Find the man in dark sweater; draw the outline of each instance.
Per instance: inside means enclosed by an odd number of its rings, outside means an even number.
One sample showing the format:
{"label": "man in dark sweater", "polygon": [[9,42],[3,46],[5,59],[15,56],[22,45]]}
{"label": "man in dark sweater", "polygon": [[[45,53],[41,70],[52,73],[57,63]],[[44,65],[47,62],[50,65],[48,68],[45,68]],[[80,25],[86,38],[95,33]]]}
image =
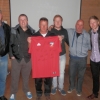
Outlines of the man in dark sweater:
{"label": "man in dark sweater", "polygon": [[31,36],[33,36],[31,35],[35,32],[34,31],[28,24],[28,18],[25,14],[21,14],[19,17],[19,25],[18,25],[15,27],[11,29],[10,47],[10,54],[9,52],[12,61],[11,76],[11,93],[10,100],[15,100],[15,94],[16,94],[18,89],[18,85],[20,74],[21,72],[23,83],[23,90],[29,100],[30,99],[32,98],[32,95],[30,91],[29,90],[28,84],[29,80],[29,76],[31,71],[31,63],[30,58],[31,58],[29,53],[28,52],[28,45],[27,38]]}
{"label": "man in dark sweater", "polygon": [[[53,32],[57,35],[62,36],[62,44],[61,42],[62,52],[60,54],[59,58],[60,76],[58,77],[54,77],[53,79],[53,83],[52,81],[53,87],[51,93],[52,94],[54,95],[56,93],[57,87],[57,82],[58,84],[58,89],[62,95],[66,95],[66,93],[63,88],[64,88],[63,83],[64,85],[64,74],[65,70],[66,58],[66,54],[65,43],[69,44],[68,43],[68,35],[67,30],[62,27],[62,23],[63,19],[60,15],[55,15],[53,21],[54,21],[54,25],[52,29],[51,28],[51,32]],[[57,81],[58,79],[58,83]]]}
{"label": "man in dark sweater", "polygon": [[[32,35],[35,36],[47,37],[54,36],[58,36],[54,33],[50,33],[52,32],[48,31],[48,19],[43,17],[43,18],[40,19],[39,24],[39,29],[40,27],[39,31]],[[46,100],[51,100],[50,97],[52,82],[52,77],[46,77],[48,78],[44,78],[44,95],[46,96]],[[43,78],[35,78],[35,86],[36,90],[37,98],[36,100],[41,100],[42,92],[43,94],[42,86],[42,82]],[[31,38],[32,37],[28,38],[28,42],[31,43]],[[59,37],[60,42],[62,40],[60,36]]]}

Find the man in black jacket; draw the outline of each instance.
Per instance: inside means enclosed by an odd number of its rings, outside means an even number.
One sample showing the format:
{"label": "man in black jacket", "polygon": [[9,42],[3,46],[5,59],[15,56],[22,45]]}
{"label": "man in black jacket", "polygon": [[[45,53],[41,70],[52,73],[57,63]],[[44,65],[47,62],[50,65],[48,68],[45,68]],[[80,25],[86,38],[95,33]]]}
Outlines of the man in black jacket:
{"label": "man in black jacket", "polygon": [[98,98],[99,88],[100,83],[99,82],[100,68],[100,32],[99,19],[95,16],[91,16],[89,20],[90,25],[91,29],[90,31],[91,41],[92,50],[90,58],[90,64],[91,68],[90,66],[91,69],[93,81],[93,90],[91,91],[93,91],[91,95],[88,96],[89,100],[91,99]]}
{"label": "man in black jacket", "polygon": [[29,100],[30,99],[32,98],[32,95],[30,91],[29,90],[28,84],[29,80],[29,76],[31,71],[31,67],[30,54],[28,52],[28,45],[27,38],[31,36],[33,36],[31,35],[35,32],[34,31],[28,24],[28,18],[25,14],[21,14],[19,17],[18,22],[19,20],[19,25],[18,25],[15,27],[11,29],[10,47],[10,53],[9,53],[12,60],[11,76],[11,93],[10,100],[15,100],[15,94],[16,94],[18,89],[18,85],[20,74],[21,72],[23,83],[23,90]]}
{"label": "man in black jacket", "polygon": [[[39,36],[46,37],[51,36],[55,36],[55,34],[50,32],[46,29],[48,29],[48,19],[44,18],[41,18],[39,22],[39,26],[40,30],[35,34],[33,35],[35,36]],[[52,82],[52,78],[50,77],[46,78],[44,80],[44,84],[45,88],[44,86],[45,90],[44,93],[46,97],[46,100],[50,100],[50,95]],[[38,97],[37,100],[40,100],[41,97],[43,92],[42,89],[42,78],[36,78],[35,81],[36,92]]]}
{"label": "man in black jacket", "polygon": [[6,78],[7,74],[8,62],[8,57],[9,47],[10,33],[10,26],[6,24],[3,22],[2,21],[2,12],[0,9],[0,100],[7,100],[4,95],[5,89]]}
{"label": "man in black jacket", "polygon": [[[54,33],[50,33],[52,32],[48,31],[48,19],[44,17],[40,19],[39,22],[39,26],[40,30],[34,34],[32,35],[35,36],[47,37],[52,36],[58,36]],[[44,78],[44,94],[46,96],[46,100],[51,100],[50,97],[51,89],[52,81],[52,77],[46,77],[48,78]],[[37,99],[35,100],[41,100],[42,92],[43,94],[42,85],[42,80],[43,78],[35,78],[35,85],[36,89]],[[28,38],[28,42],[31,43],[31,38],[32,37]],[[59,37],[60,42],[62,40],[60,36]]]}

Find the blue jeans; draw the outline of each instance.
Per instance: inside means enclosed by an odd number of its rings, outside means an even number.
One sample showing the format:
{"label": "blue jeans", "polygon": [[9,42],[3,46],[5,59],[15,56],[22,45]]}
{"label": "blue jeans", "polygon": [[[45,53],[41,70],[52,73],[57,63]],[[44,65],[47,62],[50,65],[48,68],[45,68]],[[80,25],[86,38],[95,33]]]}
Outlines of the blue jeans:
{"label": "blue jeans", "polygon": [[[63,87],[64,81],[64,74],[65,70],[66,58],[66,54],[59,56],[59,65],[60,69],[59,67],[60,72],[60,76],[58,77],[53,77],[53,83],[52,81],[53,85],[53,88],[57,88],[57,83],[58,83],[58,87],[59,89],[63,89],[64,85]],[[57,81],[58,78],[58,82]]]}
{"label": "blue jeans", "polygon": [[[85,72],[86,68],[87,61],[87,57],[82,57],[84,58],[70,58],[69,65],[69,79],[70,85],[69,89],[74,89],[76,87],[76,91],[79,93],[83,92],[82,91],[82,85]],[[77,77],[77,82],[76,79],[76,75]],[[75,84],[76,82],[76,85]]]}
{"label": "blue jeans", "polygon": [[0,57],[0,97],[4,95],[6,84],[6,79],[8,66],[8,55],[4,55],[6,56]]}

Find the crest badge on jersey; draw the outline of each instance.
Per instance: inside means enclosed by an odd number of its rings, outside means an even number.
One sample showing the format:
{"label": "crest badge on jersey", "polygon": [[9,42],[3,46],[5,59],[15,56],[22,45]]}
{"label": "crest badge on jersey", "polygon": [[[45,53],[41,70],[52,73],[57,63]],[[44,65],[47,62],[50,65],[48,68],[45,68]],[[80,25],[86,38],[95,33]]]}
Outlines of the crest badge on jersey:
{"label": "crest badge on jersey", "polygon": [[54,42],[50,42],[50,47],[53,47],[54,46]]}

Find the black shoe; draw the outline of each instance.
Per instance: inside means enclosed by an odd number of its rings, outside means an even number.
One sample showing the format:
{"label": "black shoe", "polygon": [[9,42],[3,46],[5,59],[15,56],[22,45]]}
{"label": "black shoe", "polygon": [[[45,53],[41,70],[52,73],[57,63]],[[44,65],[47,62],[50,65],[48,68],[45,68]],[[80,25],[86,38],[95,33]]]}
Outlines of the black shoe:
{"label": "black shoe", "polygon": [[91,100],[91,99],[98,98],[98,95],[92,94],[87,97],[87,98]]}
{"label": "black shoe", "polygon": [[2,96],[1,98],[0,96],[0,100],[6,100],[8,99],[4,96]]}

